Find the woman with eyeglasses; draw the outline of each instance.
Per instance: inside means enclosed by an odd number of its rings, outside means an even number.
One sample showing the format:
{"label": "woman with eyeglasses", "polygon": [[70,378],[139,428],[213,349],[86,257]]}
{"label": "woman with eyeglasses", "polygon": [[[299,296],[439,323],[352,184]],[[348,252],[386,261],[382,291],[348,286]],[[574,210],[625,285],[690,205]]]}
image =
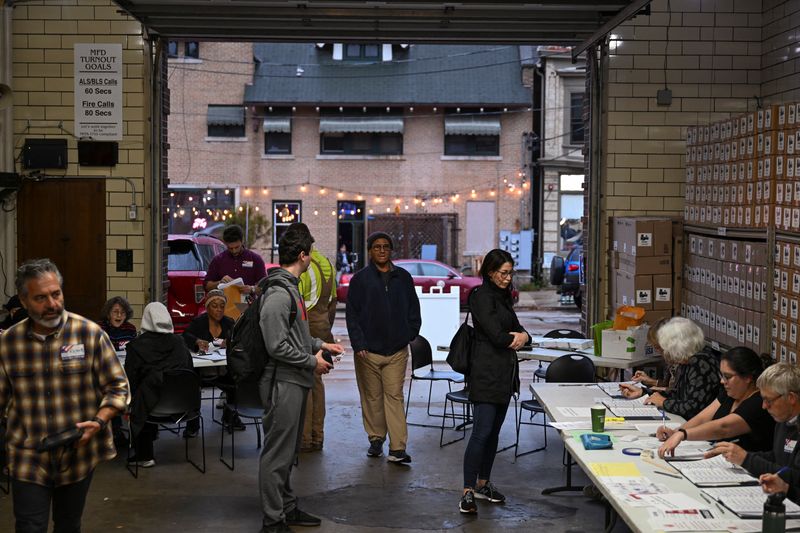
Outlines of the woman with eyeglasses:
{"label": "woman with eyeglasses", "polygon": [[123,349],[126,343],[136,338],[137,334],[136,328],[130,321],[133,315],[133,311],[131,306],[126,299],[120,296],[114,296],[105,303],[101,312],[102,318],[100,325],[103,330],[107,333],[116,351]]}
{"label": "woman with eyeglasses", "polygon": [[660,457],[671,456],[683,440],[719,441],[738,438],[739,446],[748,451],[762,451],[771,449],[774,421],[767,411],[762,408],[762,397],[756,384],[759,376],[773,362],[768,355],[759,355],[747,347],[736,347],[722,354],[720,364],[721,382],[724,389],[719,396],[697,415],[689,420],[678,429],[673,429],[663,426],[657,429],[657,437],[664,442],[658,451]]}
{"label": "woman with eyeglasses", "polygon": [[[657,341],[662,351],[666,363],[677,365],[673,389],[651,393],[644,403],[654,405],[659,408],[687,419],[694,417],[718,396],[720,379],[718,353],[705,345],[704,335],[700,327],[690,320],[682,317],[673,317],[659,328],[657,335]],[[646,391],[642,388],[628,384],[620,384],[621,394],[630,399],[641,397]]]}
{"label": "woman with eyeglasses", "polygon": [[519,371],[516,351],[530,340],[530,336],[522,327],[513,308],[512,283],[514,261],[509,253],[495,248],[485,256],[480,271],[483,282],[471,295],[468,302],[473,318],[475,332],[470,373],[467,377],[469,398],[473,405],[473,429],[465,452],[463,469],[464,483],[460,507],[460,513],[477,513],[476,499],[486,500],[492,503],[504,503],[505,497],[490,480],[493,463],[497,448],[500,430],[505,419],[511,397],[519,392]]}

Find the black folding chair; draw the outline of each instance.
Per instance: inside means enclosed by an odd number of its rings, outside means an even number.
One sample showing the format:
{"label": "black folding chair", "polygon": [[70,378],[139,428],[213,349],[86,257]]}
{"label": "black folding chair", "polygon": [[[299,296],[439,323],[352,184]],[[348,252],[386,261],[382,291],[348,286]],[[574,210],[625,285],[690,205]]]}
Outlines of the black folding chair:
{"label": "black folding chair", "polygon": [[[201,379],[194,371],[187,369],[176,369],[163,372],[163,383],[159,400],[148,415],[146,422],[155,424],[161,429],[165,429],[176,435],[180,436],[188,421],[199,419],[201,436],[202,460],[202,468],[189,457],[189,439],[184,439],[186,461],[203,474],[206,470],[204,428],[203,418],[201,412]],[[139,465],[137,460],[132,467],[129,461],[127,467],[134,477],[138,478]],[[129,447],[128,458],[131,458],[131,447]],[[135,439],[131,438],[131,444]]]}
{"label": "black folding chair", "polygon": [[[515,458],[544,450],[547,446],[547,430],[546,413],[537,399],[521,401],[516,430]],[[568,354],[558,358],[547,367],[545,379],[549,383],[586,383],[595,381],[595,366],[591,359],[584,355],[576,354]],[[529,425],[543,427],[544,445],[538,448],[521,453],[518,451],[520,429],[522,425]],[[522,411],[529,411],[531,420],[536,414],[542,414],[542,423],[530,422],[522,422]]]}
{"label": "black folding chair", "polygon": [[[231,411],[229,424],[232,424],[236,417],[248,419],[252,419],[252,422],[245,422],[245,425],[254,425],[256,429],[257,439],[257,449],[261,448],[261,426],[264,409],[259,392],[258,382],[245,382],[236,386],[235,403],[228,403],[228,407]],[[226,430],[221,432],[221,442],[219,460],[227,467],[231,470],[234,470],[235,464],[235,434],[238,432],[231,428],[230,435],[231,445],[230,464],[224,458],[224,443]],[[222,427],[225,428],[225,422]]]}
{"label": "black folding chair", "polygon": [[[544,338],[557,338],[580,339],[585,339],[586,337],[581,333],[577,331],[568,329],[554,329],[543,335]],[[534,372],[534,381],[544,380],[546,375],[546,368],[542,366],[542,362],[539,360],[539,366]]]}
{"label": "black folding chair", "polygon": [[[422,336],[418,336],[410,342],[412,371],[407,394],[405,411],[406,419],[408,419],[409,408],[411,399],[411,392],[414,381],[429,381],[429,394],[427,404],[427,415],[437,417],[441,416],[430,412],[431,405],[432,389],[434,382],[446,381],[448,385],[448,392],[452,392],[452,383],[464,383],[464,375],[450,370],[436,370],[433,364],[431,344]],[[408,425],[412,426],[434,428],[439,428],[439,425],[432,425],[407,422]],[[423,368],[427,369],[427,372],[418,374],[416,371]]]}

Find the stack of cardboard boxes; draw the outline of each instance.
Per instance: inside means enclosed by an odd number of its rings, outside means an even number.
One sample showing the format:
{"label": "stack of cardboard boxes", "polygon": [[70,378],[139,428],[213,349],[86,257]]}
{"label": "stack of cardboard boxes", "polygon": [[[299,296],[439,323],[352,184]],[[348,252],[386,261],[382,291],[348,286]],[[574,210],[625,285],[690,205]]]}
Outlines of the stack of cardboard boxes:
{"label": "stack of cardboard boxes", "polygon": [[798,336],[798,305],[800,305],[800,245],[778,239],[775,246],[775,251],[773,279],[773,296],[772,300],[773,311],[771,352],[774,359],[784,362],[796,363],[798,350],[800,343]]}
{"label": "stack of cardboard boxes", "polygon": [[684,269],[684,290],[681,314],[691,319],[703,328],[707,340],[715,341],[724,346],[747,346],[759,352],[768,351],[766,313],[768,304],[768,287],[770,276],[766,267],[768,257],[766,243],[692,234],[688,234],[688,253]]}
{"label": "stack of cardboard boxes", "polygon": [[673,273],[673,265],[682,263],[680,256],[682,248],[682,226],[669,218],[659,217],[616,217],[611,220],[612,242],[610,277],[610,296],[612,313],[621,306],[637,306],[646,310],[645,321],[652,324],[660,319],[673,316],[676,304],[676,294],[680,295],[681,275]]}
{"label": "stack of cardboard boxes", "polygon": [[689,225],[759,228],[766,228],[772,225],[787,231],[800,231],[800,103],[776,105],[705,126],[691,127],[687,130],[686,165],[686,182],[684,220]]}

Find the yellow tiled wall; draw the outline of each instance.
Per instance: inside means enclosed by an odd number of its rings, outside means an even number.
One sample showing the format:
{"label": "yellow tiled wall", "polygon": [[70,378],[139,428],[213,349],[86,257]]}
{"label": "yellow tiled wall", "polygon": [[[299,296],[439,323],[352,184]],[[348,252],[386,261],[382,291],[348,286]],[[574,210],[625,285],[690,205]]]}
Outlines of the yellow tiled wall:
{"label": "yellow tiled wall", "polygon": [[[154,252],[149,245],[150,219],[149,161],[146,151],[149,141],[148,107],[150,101],[146,76],[146,48],[143,42],[141,25],[135,20],[120,13],[118,6],[109,0],[49,0],[26,2],[13,7],[13,42],[14,146],[19,148],[27,137],[67,138],[69,151],[66,175],[84,178],[95,176],[106,181],[107,296],[123,295],[132,303],[135,318],[140,318],[146,301],[150,282],[149,257]],[[77,164],[77,139],[70,133],[74,131],[74,81],[73,46],[77,43],[121,43],[123,50],[123,138],[119,143],[119,163],[113,169],[82,167]],[[116,272],[115,254],[117,249],[132,249],[134,258],[134,272]],[[131,187],[120,177],[128,178],[136,191],[135,200],[139,209],[136,221],[128,220],[128,208],[132,200]]]}

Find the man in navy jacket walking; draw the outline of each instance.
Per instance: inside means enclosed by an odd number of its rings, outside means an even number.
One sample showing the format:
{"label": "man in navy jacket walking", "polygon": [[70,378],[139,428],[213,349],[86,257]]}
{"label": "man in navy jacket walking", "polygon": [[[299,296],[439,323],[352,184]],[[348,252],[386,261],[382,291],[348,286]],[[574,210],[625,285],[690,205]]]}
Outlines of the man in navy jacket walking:
{"label": "man in navy jacket walking", "polygon": [[392,240],[387,233],[377,232],[368,236],[367,245],[370,261],[369,265],[354,275],[350,282],[346,312],[347,329],[355,355],[355,370],[361,401],[363,421],[370,443],[368,457],[379,457],[383,455],[383,445],[388,431],[390,439],[388,461],[398,464],[411,463],[411,458],[406,451],[408,433],[404,410],[403,388],[408,358],[408,343],[418,335],[421,325],[421,317],[419,303],[411,275],[391,262]]}

